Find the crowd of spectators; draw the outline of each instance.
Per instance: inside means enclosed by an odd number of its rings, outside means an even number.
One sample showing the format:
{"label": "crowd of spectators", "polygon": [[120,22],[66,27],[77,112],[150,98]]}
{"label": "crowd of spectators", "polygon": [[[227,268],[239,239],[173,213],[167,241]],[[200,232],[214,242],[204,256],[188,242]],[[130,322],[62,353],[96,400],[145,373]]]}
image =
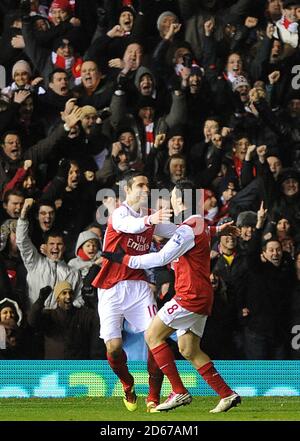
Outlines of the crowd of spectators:
{"label": "crowd of spectators", "polygon": [[[211,357],[217,359],[299,359],[300,293],[300,0],[2,0],[0,4],[0,234],[0,359],[105,359],[104,343],[99,338],[99,321],[97,311],[97,294],[92,282],[101,265],[101,251],[105,225],[102,214],[111,212],[122,199],[120,184],[125,173],[133,169],[149,175],[153,188],[172,190],[178,179],[189,178],[203,191],[203,213],[209,225],[219,225],[232,219],[240,229],[240,237],[222,236],[213,240],[211,255],[211,279],[215,294],[213,312],[207,323],[202,346]],[[149,282],[160,304],[174,296],[174,275],[170,267],[148,271]],[[165,245],[161,237],[153,237],[152,252]],[[168,196],[157,200],[157,208],[169,204]]]}

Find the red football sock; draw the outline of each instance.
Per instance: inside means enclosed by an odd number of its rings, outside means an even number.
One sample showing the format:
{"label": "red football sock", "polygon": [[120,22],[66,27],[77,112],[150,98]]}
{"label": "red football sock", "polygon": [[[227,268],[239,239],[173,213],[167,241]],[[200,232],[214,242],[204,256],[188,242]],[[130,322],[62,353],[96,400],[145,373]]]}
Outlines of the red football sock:
{"label": "red football sock", "polygon": [[148,352],[148,360],[147,367],[149,375],[149,393],[147,398],[147,402],[152,401],[158,404],[160,400],[160,393],[163,380],[163,373],[159,368],[150,350]]}
{"label": "red football sock", "polygon": [[199,373],[203,378],[209,385],[221,398],[225,398],[233,394],[234,393],[230,387],[226,384],[224,380],[215,368],[212,362],[209,362],[197,370]]}
{"label": "red football sock", "polygon": [[154,358],[157,364],[162,371],[167,377],[171,383],[172,389],[175,393],[182,394],[187,392],[187,391],[182,382],[177,369],[175,362],[174,355],[171,349],[166,342],[151,350]]}
{"label": "red football sock", "polygon": [[128,390],[129,389],[133,386],[134,382],[134,380],[133,376],[129,373],[127,365],[127,358],[126,354],[124,350],[123,349],[118,358],[114,358],[110,357],[107,353],[107,359],[109,363],[109,364],[113,371],[119,378],[123,386],[124,390]]}

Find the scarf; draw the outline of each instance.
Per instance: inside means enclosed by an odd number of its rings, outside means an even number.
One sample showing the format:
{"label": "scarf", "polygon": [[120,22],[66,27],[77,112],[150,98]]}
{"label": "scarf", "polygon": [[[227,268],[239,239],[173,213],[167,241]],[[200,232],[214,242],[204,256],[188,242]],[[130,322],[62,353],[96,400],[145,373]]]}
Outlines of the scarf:
{"label": "scarf", "polygon": [[238,176],[239,177],[240,177],[243,165],[243,163],[238,157],[234,156],[233,158],[234,166],[236,172]]}
{"label": "scarf", "polygon": [[298,23],[296,22],[291,22],[284,16],[283,15],[280,21],[280,22],[285,28],[287,30],[292,33],[297,33],[298,31]]}
{"label": "scarf", "polygon": [[81,74],[80,72],[83,61],[81,58],[70,57],[66,58],[57,54],[56,52],[52,52],[52,63],[57,67],[64,69],[69,72],[71,71],[72,75],[75,80],[75,83],[78,84],[81,82]]}
{"label": "scarf", "polygon": [[91,260],[86,254],[83,250],[84,249],[80,248],[79,249],[77,253],[78,257],[79,257],[84,261],[89,261]]}
{"label": "scarf", "polygon": [[154,144],[154,123],[152,122],[145,127],[146,137],[146,154],[147,156],[150,152],[150,151]]}

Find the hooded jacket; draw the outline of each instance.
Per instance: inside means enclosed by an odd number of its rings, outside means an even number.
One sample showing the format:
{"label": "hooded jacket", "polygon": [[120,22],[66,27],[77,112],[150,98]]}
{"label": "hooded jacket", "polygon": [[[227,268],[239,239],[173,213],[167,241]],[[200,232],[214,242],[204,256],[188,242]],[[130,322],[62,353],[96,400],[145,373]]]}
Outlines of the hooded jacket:
{"label": "hooded jacket", "polygon": [[91,231],[84,231],[79,234],[76,245],[75,251],[76,257],[72,259],[68,262],[68,265],[75,270],[79,270],[83,278],[88,274],[89,270],[94,263],[100,256],[100,251],[98,251],[94,258],[89,260],[84,260],[78,256],[78,252],[81,247],[89,240],[97,240],[99,244],[99,248],[101,248],[101,243],[97,235]]}
{"label": "hooded jacket", "polygon": [[144,66],[140,66],[137,70],[135,75],[134,82],[135,85],[138,91],[140,92],[140,83],[142,76],[148,74],[151,78],[153,82],[153,89],[155,92],[156,88],[156,82],[155,78],[153,74],[148,68]]}
{"label": "hooded jacket", "polygon": [[0,302],[0,312],[3,308],[8,307],[10,307],[15,311],[16,315],[16,323],[18,327],[22,324],[21,323],[23,315],[21,310],[17,302],[9,298],[5,297]]}

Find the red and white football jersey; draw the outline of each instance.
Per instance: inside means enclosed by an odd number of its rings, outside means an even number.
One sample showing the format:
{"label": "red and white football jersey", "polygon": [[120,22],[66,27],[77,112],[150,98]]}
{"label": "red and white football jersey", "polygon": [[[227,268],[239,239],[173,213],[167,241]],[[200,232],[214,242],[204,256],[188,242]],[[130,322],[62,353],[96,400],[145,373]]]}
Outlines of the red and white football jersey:
{"label": "red and white football jersey", "polygon": [[[116,252],[120,246],[127,254],[134,255],[142,255],[149,252],[152,239],[154,233],[166,237],[171,237],[176,227],[174,224],[149,225],[149,216],[151,212],[148,208],[140,212],[136,212],[125,202],[115,209],[108,221],[108,224],[104,238],[103,247],[103,251]],[[93,281],[92,285],[97,288],[108,289],[112,287],[120,281],[129,280],[147,280],[143,269],[138,270],[129,268],[124,264],[115,263],[108,260],[104,259],[100,272]]]}
{"label": "red and white football jersey", "polygon": [[[215,232],[215,228],[209,228],[199,215],[189,217],[183,224],[181,224],[177,229],[173,236],[159,252],[137,257],[125,256],[123,262],[127,264],[130,268],[141,269],[151,268],[165,265],[171,262],[175,272],[175,287],[176,293],[175,300],[183,307],[188,310],[199,314],[210,315],[213,302],[213,290],[210,281],[210,241],[211,237]],[[203,224],[203,228],[199,230],[199,219]]]}

